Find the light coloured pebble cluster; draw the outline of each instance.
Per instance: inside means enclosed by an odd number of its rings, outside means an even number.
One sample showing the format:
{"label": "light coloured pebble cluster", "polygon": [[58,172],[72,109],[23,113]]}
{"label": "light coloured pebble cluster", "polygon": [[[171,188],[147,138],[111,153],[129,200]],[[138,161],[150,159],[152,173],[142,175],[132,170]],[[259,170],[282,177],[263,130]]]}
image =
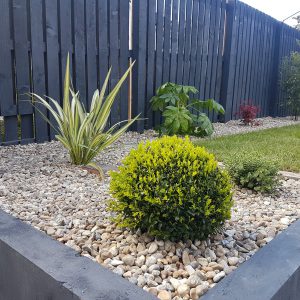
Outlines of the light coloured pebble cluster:
{"label": "light coloured pebble cluster", "polygon": [[292,117],[274,118],[270,117],[267,117],[263,118],[257,118],[256,120],[259,125],[257,126],[244,126],[240,120],[232,120],[226,123],[214,123],[214,127],[215,131],[213,135],[214,136],[219,136],[232,134],[243,133],[265,129],[269,129],[273,128],[286,126],[291,125],[300,124],[300,120],[298,121],[294,121]]}
{"label": "light coloured pebble cluster", "polygon": [[[250,257],[260,248],[272,240],[276,234],[280,232],[297,219],[300,213],[300,180],[282,180],[282,186],[275,196],[264,196],[245,190],[236,190],[234,194],[235,203],[231,220],[225,224],[225,231],[205,241],[194,241],[176,242],[157,240],[139,232],[131,232],[119,229],[109,220],[110,214],[106,209],[106,202],[109,197],[109,177],[107,173],[104,181],[100,182],[98,177],[81,168],[68,164],[68,153],[56,142],[41,144],[33,144],[22,146],[0,147],[0,207],[6,211],[71,247],[83,255],[91,258],[117,274],[155,295],[160,299],[197,299],[239,265]],[[113,146],[101,154],[97,159],[106,171],[120,165],[121,160],[138,142],[156,136],[150,131],[143,134],[128,132]]]}

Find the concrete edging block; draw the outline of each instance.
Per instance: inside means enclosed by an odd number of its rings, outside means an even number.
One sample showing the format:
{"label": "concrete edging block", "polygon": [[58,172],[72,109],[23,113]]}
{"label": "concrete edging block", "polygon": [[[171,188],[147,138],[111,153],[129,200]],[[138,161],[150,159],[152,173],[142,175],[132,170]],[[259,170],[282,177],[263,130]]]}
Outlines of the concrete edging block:
{"label": "concrete edging block", "polygon": [[56,300],[75,300],[79,299],[88,300],[150,300],[157,299],[151,294],[116,274],[106,269],[88,258],[80,256],[77,252],[21,221],[0,210],[0,299],[7,300],[30,300],[34,299],[41,300],[47,299]]}
{"label": "concrete edging block", "polygon": [[296,300],[300,300],[300,220],[298,220],[283,232],[277,236],[267,245],[262,248],[236,270],[227,276],[206,294],[200,299],[207,300]]}

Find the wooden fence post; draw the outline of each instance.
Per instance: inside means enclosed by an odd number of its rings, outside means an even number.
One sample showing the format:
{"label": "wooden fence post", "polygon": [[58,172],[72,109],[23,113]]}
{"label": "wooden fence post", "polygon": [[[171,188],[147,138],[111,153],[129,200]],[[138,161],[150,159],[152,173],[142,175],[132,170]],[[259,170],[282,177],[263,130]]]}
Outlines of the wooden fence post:
{"label": "wooden fence post", "polygon": [[235,64],[236,59],[235,58],[237,49],[234,47],[236,40],[236,27],[237,25],[235,21],[236,0],[229,0],[226,6],[226,17],[225,32],[224,43],[223,66],[222,71],[221,96],[221,103],[225,110],[225,115],[221,116],[223,120],[221,121],[227,121],[231,119],[232,107],[232,97],[234,76]]}
{"label": "wooden fence post", "polygon": [[268,112],[270,116],[274,117],[278,115],[278,108],[279,102],[278,104],[279,81],[278,83],[279,78],[280,64],[281,63],[280,58],[281,39],[282,29],[282,23],[278,21],[275,25],[275,35],[273,59],[272,77],[270,87],[269,99],[268,104]]}

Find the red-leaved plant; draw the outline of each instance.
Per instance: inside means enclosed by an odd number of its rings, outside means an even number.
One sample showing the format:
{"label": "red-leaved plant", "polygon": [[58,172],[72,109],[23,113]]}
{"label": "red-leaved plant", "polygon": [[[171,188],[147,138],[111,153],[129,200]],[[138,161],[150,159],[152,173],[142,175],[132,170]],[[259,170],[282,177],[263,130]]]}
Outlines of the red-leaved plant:
{"label": "red-leaved plant", "polygon": [[257,114],[260,110],[260,108],[259,107],[254,105],[251,103],[245,103],[241,105],[240,106],[239,111],[237,114],[241,117],[241,121],[242,121],[244,125],[256,125],[259,124],[255,122],[255,121]]}

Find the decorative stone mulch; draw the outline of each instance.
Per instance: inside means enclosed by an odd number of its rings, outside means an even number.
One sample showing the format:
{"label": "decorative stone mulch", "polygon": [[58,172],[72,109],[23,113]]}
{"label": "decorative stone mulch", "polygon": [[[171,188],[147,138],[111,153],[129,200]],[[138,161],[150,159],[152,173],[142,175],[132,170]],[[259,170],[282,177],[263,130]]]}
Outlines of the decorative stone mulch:
{"label": "decorative stone mulch", "polygon": [[[224,233],[217,235],[206,241],[190,241],[174,243],[169,241],[156,240],[139,232],[134,233],[118,229],[109,219],[110,213],[106,211],[106,202],[109,197],[109,177],[107,173],[104,181],[100,182],[98,177],[84,169],[68,164],[68,154],[57,141],[43,144],[33,144],[22,146],[0,147],[0,208],[19,218],[101,264],[162,299],[196,299],[249,258],[260,248],[272,240],[275,236],[298,218],[300,213],[300,181],[295,179],[282,179],[282,186],[274,196],[267,196],[237,189],[234,194],[235,203],[231,220],[226,223]],[[115,168],[126,154],[142,140],[155,137],[154,132],[150,131],[143,134],[127,133],[113,146],[101,154],[97,159],[105,170]],[[216,125],[217,135],[221,129]],[[286,120],[277,125],[286,124]]]}

